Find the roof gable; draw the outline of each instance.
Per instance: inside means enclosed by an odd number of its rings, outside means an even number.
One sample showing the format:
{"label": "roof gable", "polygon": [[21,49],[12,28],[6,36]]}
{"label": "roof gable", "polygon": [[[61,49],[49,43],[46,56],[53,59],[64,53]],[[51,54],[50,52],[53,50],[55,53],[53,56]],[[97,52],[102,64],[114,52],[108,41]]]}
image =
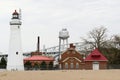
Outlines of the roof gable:
{"label": "roof gable", "polygon": [[81,60],[82,61],[83,61],[82,56],[78,51],[74,50],[69,50],[65,51],[62,55],[61,53],[61,61],[62,61],[69,57],[75,57]]}
{"label": "roof gable", "polygon": [[85,59],[85,61],[108,61],[106,57],[101,53],[100,52],[97,48],[91,52]]}

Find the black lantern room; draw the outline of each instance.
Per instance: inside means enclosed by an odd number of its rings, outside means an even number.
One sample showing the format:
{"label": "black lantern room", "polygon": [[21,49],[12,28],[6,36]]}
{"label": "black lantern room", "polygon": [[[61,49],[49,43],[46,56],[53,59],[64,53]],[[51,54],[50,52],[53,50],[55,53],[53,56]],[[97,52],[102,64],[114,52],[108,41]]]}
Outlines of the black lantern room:
{"label": "black lantern room", "polygon": [[15,12],[11,15],[13,15],[12,19],[19,19],[19,15],[17,11],[15,9]]}

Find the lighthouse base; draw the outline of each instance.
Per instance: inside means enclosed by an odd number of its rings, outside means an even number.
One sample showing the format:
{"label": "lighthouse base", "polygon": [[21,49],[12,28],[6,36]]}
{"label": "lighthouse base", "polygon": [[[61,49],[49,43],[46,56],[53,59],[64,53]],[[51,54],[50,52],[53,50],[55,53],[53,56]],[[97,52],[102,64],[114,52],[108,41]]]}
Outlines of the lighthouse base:
{"label": "lighthouse base", "polygon": [[18,65],[12,66],[14,65],[10,66],[12,65],[7,65],[7,70],[12,71],[23,71],[24,69],[23,65]]}

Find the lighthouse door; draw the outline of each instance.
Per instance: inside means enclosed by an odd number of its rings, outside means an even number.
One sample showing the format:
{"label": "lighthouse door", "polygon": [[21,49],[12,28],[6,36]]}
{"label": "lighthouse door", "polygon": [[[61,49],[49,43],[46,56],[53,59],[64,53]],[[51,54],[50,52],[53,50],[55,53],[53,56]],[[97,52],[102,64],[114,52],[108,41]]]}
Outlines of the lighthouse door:
{"label": "lighthouse door", "polygon": [[93,62],[93,70],[99,70],[99,62]]}

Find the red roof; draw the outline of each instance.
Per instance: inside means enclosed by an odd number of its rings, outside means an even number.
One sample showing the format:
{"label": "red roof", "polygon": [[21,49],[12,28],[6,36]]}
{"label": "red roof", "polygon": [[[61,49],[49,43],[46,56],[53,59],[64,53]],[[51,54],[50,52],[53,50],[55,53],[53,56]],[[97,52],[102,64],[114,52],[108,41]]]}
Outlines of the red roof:
{"label": "red roof", "polygon": [[108,61],[106,57],[101,53],[100,53],[98,49],[96,49],[92,51],[85,59],[85,61]]}
{"label": "red roof", "polygon": [[42,56],[38,55],[37,56],[33,56],[28,58],[23,59],[26,61],[53,61],[54,59],[46,56]]}

